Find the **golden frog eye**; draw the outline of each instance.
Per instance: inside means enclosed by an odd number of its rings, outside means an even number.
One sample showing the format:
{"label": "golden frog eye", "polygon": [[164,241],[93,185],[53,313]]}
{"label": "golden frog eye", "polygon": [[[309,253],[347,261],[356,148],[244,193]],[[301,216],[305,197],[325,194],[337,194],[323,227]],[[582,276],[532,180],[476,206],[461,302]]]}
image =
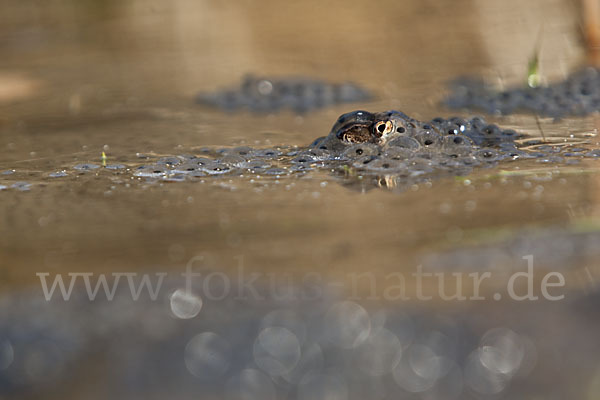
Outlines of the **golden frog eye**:
{"label": "golden frog eye", "polygon": [[392,132],[394,128],[393,123],[390,121],[380,121],[376,123],[374,128],[375,130],[374,132],[376,136],[381,137],[388,134]]}

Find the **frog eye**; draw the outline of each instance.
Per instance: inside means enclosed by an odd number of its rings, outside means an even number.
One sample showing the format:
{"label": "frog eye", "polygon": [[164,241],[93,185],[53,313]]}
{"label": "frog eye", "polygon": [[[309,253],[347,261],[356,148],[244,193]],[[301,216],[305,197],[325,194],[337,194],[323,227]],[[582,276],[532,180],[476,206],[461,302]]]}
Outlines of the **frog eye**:
{"label": "frog eye", "polygon": [[389,133],[393,131],[394,129],[393,123],[390,121],[380,121],[375,124],[374,130],[375,129],[374,133],[379,137],[380,137]]}
{"label": "frog eye", "polygon": [[350,143],[355,143],[356,141],[354,137],[350,135],[346,134],[343,134],[342,139],[344,141]]}

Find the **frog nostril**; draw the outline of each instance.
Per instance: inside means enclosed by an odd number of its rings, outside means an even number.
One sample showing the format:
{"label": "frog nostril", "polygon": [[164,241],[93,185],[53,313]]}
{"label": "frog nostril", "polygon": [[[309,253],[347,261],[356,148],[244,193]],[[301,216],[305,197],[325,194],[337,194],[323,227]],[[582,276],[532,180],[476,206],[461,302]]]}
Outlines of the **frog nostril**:
{"label": "frog nostril", "polygon": [[403,127],[398,127],[397,130],[398,133],[403,133],[407,130]]}
{"label": "frog nostril", "polygon": [[359,148],[359,149],[356,150],[356,152],[358,155],[362,155],[363,154],[363,150]]}

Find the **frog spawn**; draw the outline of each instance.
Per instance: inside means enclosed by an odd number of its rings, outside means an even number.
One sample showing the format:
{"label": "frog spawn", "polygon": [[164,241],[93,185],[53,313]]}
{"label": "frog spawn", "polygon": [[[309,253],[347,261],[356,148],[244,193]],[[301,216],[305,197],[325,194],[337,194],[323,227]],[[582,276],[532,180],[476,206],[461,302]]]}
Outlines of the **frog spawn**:
{"label": "frog spawn", "polygon": [[200,104],[216,107],[225,111],[235,111],[245,109],[255,113],[270,113],[277,112],[287,109],[300,114],[338,104],[357,102],[368,100],[373,97],[365,88],[349,82],[341,83],[332,83],[306,78],[281,77],[277,79],[265,77],[256,77],[248,75],[244,78],[238,88],[227,89],[209,93],[202,93],[198,95],[196,100]]}
{"label": "frog spawn", "polygon": [[445,105],[455,109],[477,109],[492,114],[501,114],[506,115],[525,111],[557,119],[567,116],[582,116],[600,111],[600,69],[591,66],[573,72],[563,80],[546,86],[534,87],[516,87],[498,92],[481,80],[468,78],[459,79],[451,83],[449,96],[444,100]]}
{"label": "frog spawn", "polygon": [[[319,139],[312,144],[311,148],[329,151],[334,159],[346,163],[362,173],[386,173],[413,176],[428,174],[437,171],[461,172],[479,165],[487,165],[503,159],[511,159],[519,156],[514,140],[522,137],[512,130],[503,130],[495,125],[488,124],[481,118],[475,118],[469,121],[458,118],[444,119],[438,118],[426,123],[415,120],[400,112],[394,111],[373,114],[365,111],[357,111],[352,113],[345,114],[338,119],[329,136]],[[356,125],[363,130],[357,135]],[[341,147],[341,155],[333,149]],[[361,139],[363,143],[355,143]]]}
{"label": "frog spawn", "polygon": [[[285,147],[258,149],[245,146],[213,150],[204,148],[201,155],[185,155],[158,158],[152,165],[142,165],[133,171],[135,177],[173,181],[215,177],[228,177],[244,175],[274,177],[305,174],[314,170],[334,171],[345,180],[354,177],[371,177],[378,182],[384,177],[389,181],[389,177],[408,185],[433,178],[450,175],[466,175],[477,167],[488,167],[505,160],[528,159],[551,162],[562,161],[564,156],[585,157],[588,153],[581,151],[568,153],[555,146],[538,146],[534,152],[519,148],[523,136],[512,129],[503,129],[478,117],[467,119],[455,117],[447,119],[435,118],[427,122],[418,121],[399,111],[390,111],[375,113],[360,110],[344,114],[337,119],[328,136],[317,138],[308,147],[300,148]],[[590,153],[588,157],[599,157]]]}

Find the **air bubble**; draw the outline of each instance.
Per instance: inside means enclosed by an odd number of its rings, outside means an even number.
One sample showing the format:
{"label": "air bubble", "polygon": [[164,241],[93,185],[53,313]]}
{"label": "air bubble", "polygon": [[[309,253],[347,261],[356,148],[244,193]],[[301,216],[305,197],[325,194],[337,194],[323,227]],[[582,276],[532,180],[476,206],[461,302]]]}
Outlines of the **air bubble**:
{"label": "air bubble", "polygon": [[177,289],[170,297],[170,305],[172,313],[177,317],[181,319],[191,319],[198,315],[202,307],[203,303],[202,299],[194,294],[183,289]]}

